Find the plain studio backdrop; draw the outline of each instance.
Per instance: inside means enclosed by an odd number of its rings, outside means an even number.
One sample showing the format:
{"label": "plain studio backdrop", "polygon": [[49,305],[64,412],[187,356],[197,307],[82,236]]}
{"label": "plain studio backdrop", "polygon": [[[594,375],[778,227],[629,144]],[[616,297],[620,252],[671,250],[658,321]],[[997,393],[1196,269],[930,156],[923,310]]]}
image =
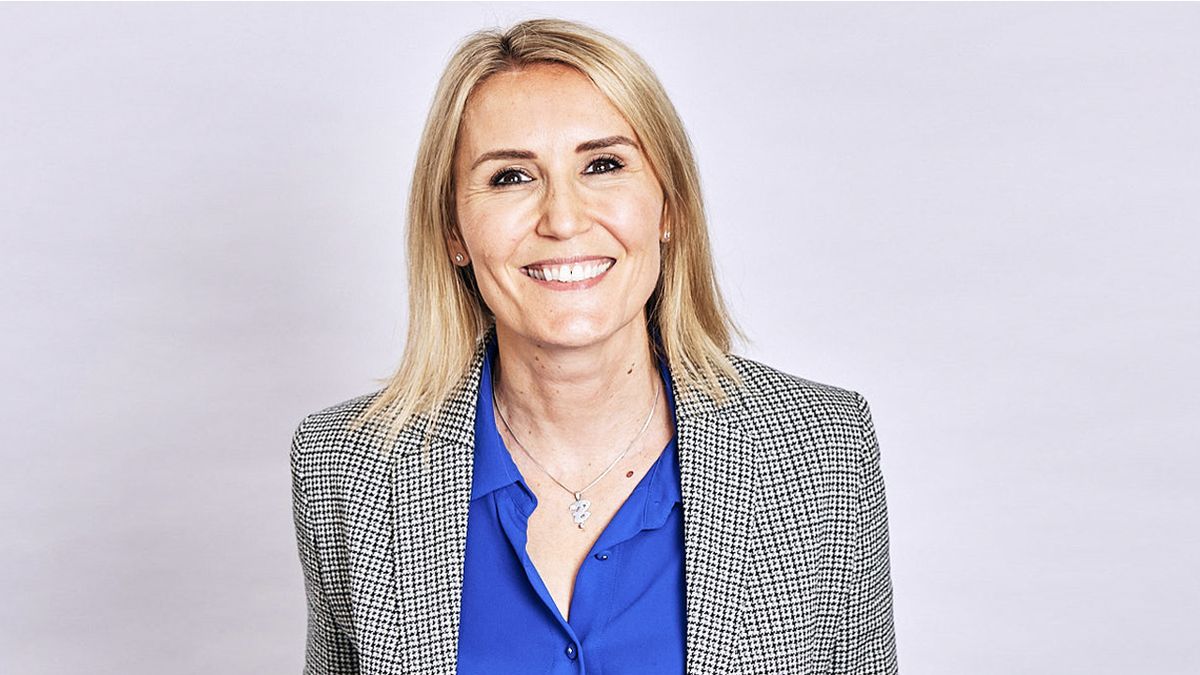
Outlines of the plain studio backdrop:
{"label": "plain studio backdrop", "polygon": [[471,31],[544,15],[585,21],[626,41],[653,65],[685,121],[699,158],[721,283],[752,342],[734,350],[799,376],[862,392],[877,421],[890,515],[900,670],[915,675],[1195,674],[1200,611],[1199,387],[1200,4],[214,4],[0,5],[0,242],[2,405],[0,672],[18,674],[299,673],[304,653],[304,596],[291,515],[288,448],[302,415],[374,389],[399,361],[406,322],[404,210],[417,141],[440,72],[457,42]]}

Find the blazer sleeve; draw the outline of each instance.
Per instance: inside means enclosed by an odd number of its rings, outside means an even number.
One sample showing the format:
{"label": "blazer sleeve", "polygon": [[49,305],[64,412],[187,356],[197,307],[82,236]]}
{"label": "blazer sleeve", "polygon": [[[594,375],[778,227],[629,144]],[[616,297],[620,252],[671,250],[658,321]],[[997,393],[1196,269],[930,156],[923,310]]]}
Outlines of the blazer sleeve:
{"label": "blazer sleeve", "polygon": [[297,428],[293,436],[290,455],[293,496],[293,511],[299,554],[307,599],[307,632],[304,675],[355,675],[359,674],[358,657],[354,644],[341,630],[336,623],[325,595],[319,561],[308,504],[308,492],[306,486],[304,437],[306,418]]}
{"label": "blazer sleeve", "polygon": [[898,672],[893,616],[892,587],[890,576],[888,521],[883,478],[880,466],[880,451],[868,402],[859,394],[855,392],[861,424],[861,444],[855,553],[853,561],[854,572],[847,605],[841,621],[834,652],[835,667],[832,672],[838,675],[890,675]]}

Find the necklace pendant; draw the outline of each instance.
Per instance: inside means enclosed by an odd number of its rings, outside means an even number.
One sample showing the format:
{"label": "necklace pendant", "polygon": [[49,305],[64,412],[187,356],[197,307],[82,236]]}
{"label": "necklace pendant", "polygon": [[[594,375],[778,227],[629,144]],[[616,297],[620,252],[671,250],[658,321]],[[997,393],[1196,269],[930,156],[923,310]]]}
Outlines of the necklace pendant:
{"label": "necklace pendant", "polygon": [[582,499],[581,493],[575,493],[576,501],[570,505],[570,509],[574,521],[580,529],[584,529],[584,524],[591,514],[589,508],[591,503],[590,500]]}

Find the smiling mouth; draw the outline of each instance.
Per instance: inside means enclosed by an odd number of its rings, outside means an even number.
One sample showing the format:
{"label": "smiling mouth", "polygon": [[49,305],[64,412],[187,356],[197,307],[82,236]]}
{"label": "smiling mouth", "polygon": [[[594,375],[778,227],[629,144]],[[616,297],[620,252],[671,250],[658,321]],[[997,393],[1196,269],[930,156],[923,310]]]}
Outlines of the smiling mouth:
{"label": "smiling mouth", "polygon": [[532,265],[521,268],[522,273],[536,280],[562,283],[567,284],[587,281],[603,274],[615,264],[616,260],[609,258],[566,264]]}

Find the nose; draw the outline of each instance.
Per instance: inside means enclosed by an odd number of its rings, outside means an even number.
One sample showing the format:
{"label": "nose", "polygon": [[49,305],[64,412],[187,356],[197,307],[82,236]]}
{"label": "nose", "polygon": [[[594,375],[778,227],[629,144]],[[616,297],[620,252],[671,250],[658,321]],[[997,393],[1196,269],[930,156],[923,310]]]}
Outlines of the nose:
{"label": "nose", "polygon": [[547,180],[547,188],[542,201],[542,207],[537,229],[539,235],[563,239],[568,239],[588,230],[592,225],[585,205],[576,185],[568,178]]}

